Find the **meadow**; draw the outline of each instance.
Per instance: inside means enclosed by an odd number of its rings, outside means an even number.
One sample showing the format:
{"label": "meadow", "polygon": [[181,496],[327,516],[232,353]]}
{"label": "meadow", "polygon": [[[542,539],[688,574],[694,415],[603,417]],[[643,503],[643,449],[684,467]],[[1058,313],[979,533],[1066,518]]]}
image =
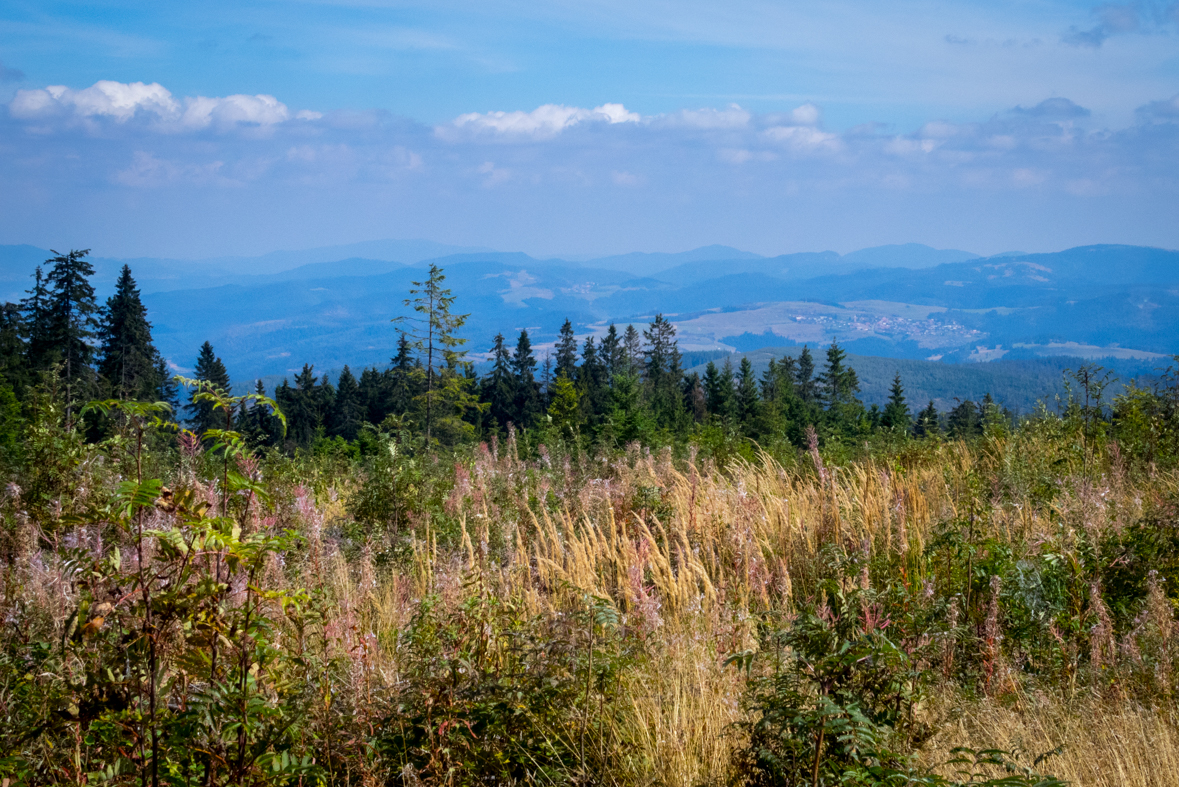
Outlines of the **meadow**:
{"label": "meadow", "polygon": [[307,399],[231,394],[209,376],[177,380],[189,394],[187,419],[166,402],[126,395],[82,400],[59,358],[30,375],[20,397],[0,389],[0,447],[6,473],[0,545],[0,778],[4,784],[345,785],[601,784],[606,785],[1171,785],[1179,758],[1175,687],[1179,678],[1179,385],[1170,373],[1103,401],[1107,378],[1090,366],[1072,373],[1065,398],[1018,420],[992,403],[911,418],[899,392],[883,412],[866,412],[833,344],[819,397],[808,404],[796,370],[767,376],[760,400],[742,398],[749,385],[714,367],[699,418],[689,389],[674,413],[660,403],[682,381],[666,378],[658,319],[648,333],[642,374],[614,373],[602,420],[580,408],[592,396],[560,373],[528,426],[484,420],[496,402],[468,403],[462,365],[413,366],[420,388],[407,409],[359,426],[355,438],[326,434],[322,414],[306,445],[289,438]]}

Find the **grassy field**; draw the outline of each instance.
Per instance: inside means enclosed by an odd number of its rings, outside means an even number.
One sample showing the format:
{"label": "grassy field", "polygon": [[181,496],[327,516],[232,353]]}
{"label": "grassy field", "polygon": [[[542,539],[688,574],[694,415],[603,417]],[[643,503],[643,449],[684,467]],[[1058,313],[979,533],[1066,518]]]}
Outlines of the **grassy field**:
{"label": "grassy field", "polygon": [[42,459],[4,495],[3,659],[0,663],[0,769],[9,783],[328,784],[868,784],[1047,784],[1046,773],[1079,785],[1171,785],[1179,757],[1174,691],[1179,643],[1174,617],[1179,550],[1174,532],[1179,475],[1091,423],[1050,416],[970,442],[900,439],[833,463],[819,447],[720,466],[688,445],[682,453],[640,447],[596,455],[524,434],[443,457],[388,433],[383,451],[360,464],[344,456],[228,455],[188,437],[153,436],[145,418],[130,417],[123,438],[92,446],[47,422],[29,445]]}

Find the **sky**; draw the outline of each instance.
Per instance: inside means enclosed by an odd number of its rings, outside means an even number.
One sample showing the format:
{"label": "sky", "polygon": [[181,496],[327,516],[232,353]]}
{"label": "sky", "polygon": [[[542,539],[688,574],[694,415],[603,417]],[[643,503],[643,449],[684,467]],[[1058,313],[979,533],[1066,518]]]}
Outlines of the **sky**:
{"label": "sky", "polygon": [[420,238],[552,256],[675,250],[720,243],[767,254],[916,242],[983,253],[1054,250],[1092,243],[1127,243],[1179,248],[1179,2],[986,2],[698,0],[396,1],[160,2],[0,0],[0,243],[87,247],[104,256],[203,257],[313,247],[384,238]]}

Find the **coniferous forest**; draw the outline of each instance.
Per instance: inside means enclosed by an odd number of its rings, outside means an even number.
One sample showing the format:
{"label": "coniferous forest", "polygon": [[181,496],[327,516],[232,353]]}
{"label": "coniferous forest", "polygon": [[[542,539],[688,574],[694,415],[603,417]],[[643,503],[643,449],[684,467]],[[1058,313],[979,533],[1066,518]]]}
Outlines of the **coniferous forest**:
{"label": "coniferous forest", "polygon": [[[176,375],[153,345],[150,319],[128,267],[105,303],[97,301],[85,250],[47,259],[21,304],[5,304],[0,325],[1,608],[0,667],[0,779],[5,784],[266,785],[939,785],[1170,784],[1179,762],[1179,379],[1166,369],[1147,386],[1121,381],[1094,364],[1067,373],[1064,397],[1018,417],[987,396],[940,413],[931,402],[909,402],[898,374],[886,406],[863,406],[856,373],[838,343],[774,360],[758,375],[748,359],[686,374],[672,323],[662,315],[579,341],[568,320],[553,351],[537,354],[526,329],[475,349],[461,338],[466,317],[438,267],[425,268],[388,326],[397,349],[387,366],[320,375],[311,364],[273,389],[231,380],[222,356],[206,341],[187,376]],[[477,375],[471,353],[489,357]]]}

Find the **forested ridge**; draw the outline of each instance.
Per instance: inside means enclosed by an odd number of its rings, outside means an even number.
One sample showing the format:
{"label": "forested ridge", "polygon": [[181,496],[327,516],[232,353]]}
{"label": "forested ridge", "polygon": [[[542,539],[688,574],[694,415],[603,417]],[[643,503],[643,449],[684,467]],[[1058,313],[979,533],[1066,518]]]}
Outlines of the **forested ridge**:
{"label": "forested ridge", "polygon": [[1166,784],[1179,755],[1175,689],[1179,675],[1179,381],[1168,371],[1144,388],[1129,381],[1111,398],[1112,374],[1091,364],[1070,372],[1063,401],[1017,417],[986,396],[941,413],[931,402],[908,402],[899,374],[885,406],[863,406],[858,377],[839,344],[773,359],[759,375],[748,358],[686,374],[672,324],[662,316],[579,341],[567,320],[552,354],[538,360],[527,332],[494,338],[488,371],[478,376],[460,335],[466,316],[434,265],[390,317],[398,349],[387,366],[318,377],[312,365],[275,388],[235,393],[224,362],[206,341],[189,377],[173,375],[152,342],[150,320],[128,267],[104,305],[96,302],[86,250],[48,259],[22,303],[4,305],[0,327],[0,447],[4,634],[0,640],[0,779],[21,784],[396,784],[941,785]]}

